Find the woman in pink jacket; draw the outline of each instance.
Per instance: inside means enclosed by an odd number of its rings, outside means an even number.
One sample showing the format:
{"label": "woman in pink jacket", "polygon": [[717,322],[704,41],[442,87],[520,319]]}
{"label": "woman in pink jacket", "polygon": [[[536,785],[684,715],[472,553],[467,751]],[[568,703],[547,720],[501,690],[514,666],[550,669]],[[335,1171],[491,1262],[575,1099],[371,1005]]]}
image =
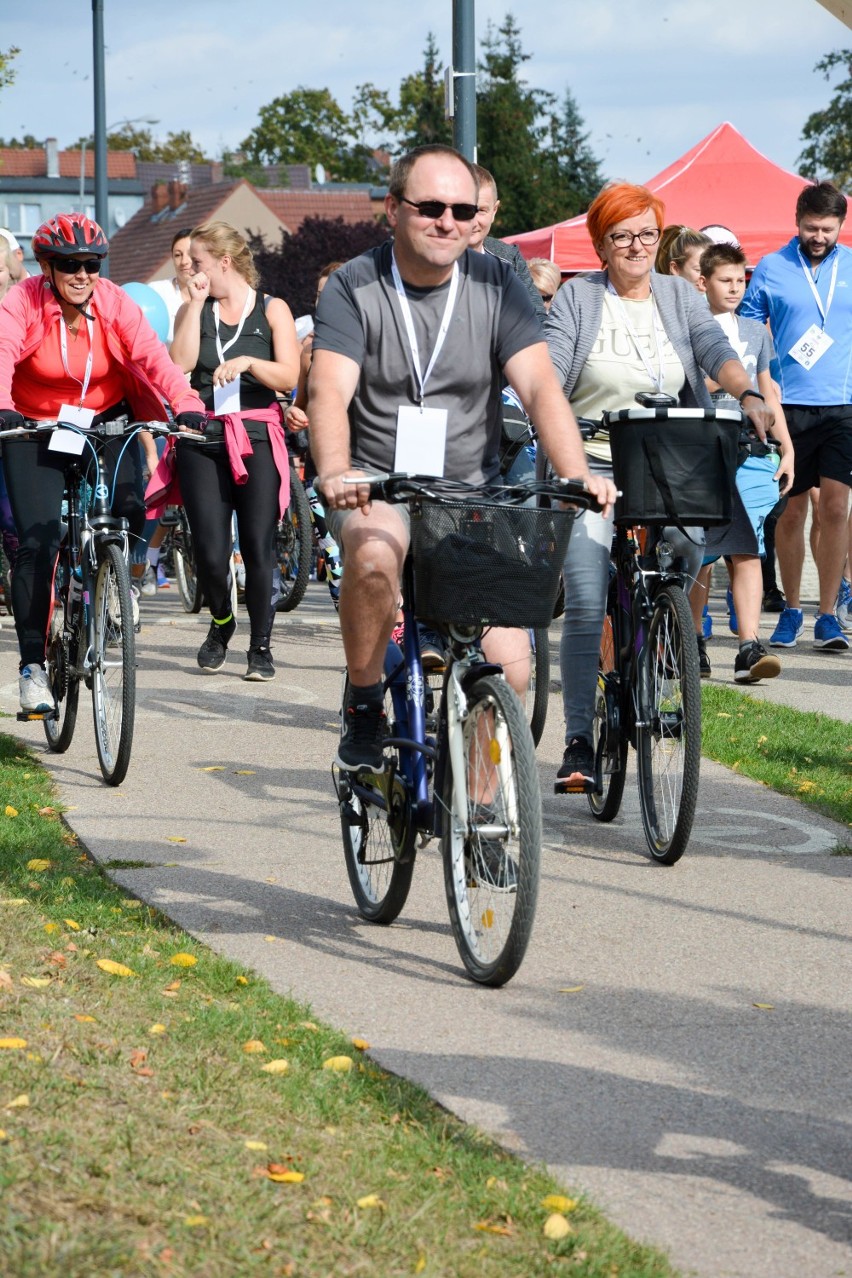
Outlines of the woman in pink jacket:
{"label": "woman in pink jacket", "polygon": [[[134,420],[164,420],[164,405],[168,404],[180,424],[192,428],[200,424],[203,406],[136,305],[121,289],[98,275],[109,244],[100,226],[79,212],[58,215],[41,226],[33,237],[33,250],[42,272],[19,283],[0,307],[0,430],[24,426],[24,419],[60,419],[94,425],[124,417]],[[12,586],[12,599],[20,651],[20,693],[22,710],[33,712],[53,708],[44,663],[53,576],[60,538],[60,513],[64,482],[64,455],[49,449],[49,436],[6,441],[3,453],[9,495],[20,543]],[[124,453],[113,485],[113,473],[125,440],[107,440],[104,462],[108,481],[114,492],[113,514],[128,518],[131,540],[141,535],[145,517],[141,451],[135,438]]]}

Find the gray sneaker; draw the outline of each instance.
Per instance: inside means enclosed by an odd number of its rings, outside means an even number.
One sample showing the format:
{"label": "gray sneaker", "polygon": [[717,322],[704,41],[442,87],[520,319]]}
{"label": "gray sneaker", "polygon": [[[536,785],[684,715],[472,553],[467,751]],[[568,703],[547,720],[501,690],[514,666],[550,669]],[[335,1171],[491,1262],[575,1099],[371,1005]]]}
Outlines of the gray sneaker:
{"label": "gray sneaker", "polygon": [[21,711],[29,714],[44,713],[52,711],[54,707],[54,699],[50,688],[46,671],[43,666],[36,664],[30,664],[22,668],[19,679],[19,691]]}
{"label": "gray sneaker", "polygon": [[340,740],[335,762],[342,769],[353,772],[364,771],[381,774],[385,769],[384,750],[384,739],[386,735],[386,715],[383,702],[370,699],[354,700],[350,684],[343,712],[343,733]]}

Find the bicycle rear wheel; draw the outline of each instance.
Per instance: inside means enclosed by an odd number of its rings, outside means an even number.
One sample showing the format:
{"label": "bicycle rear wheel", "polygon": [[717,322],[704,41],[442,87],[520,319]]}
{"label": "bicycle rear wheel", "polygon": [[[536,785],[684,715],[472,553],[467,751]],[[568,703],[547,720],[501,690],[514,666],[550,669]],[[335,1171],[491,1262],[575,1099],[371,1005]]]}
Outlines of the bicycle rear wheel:
{"label": "bicycle rear wheel", "polygon": [[683,854],[690,836],[697,799],[700,765],[701,721],[701,697],[698,653],[689,605],[681,587],[669,584],[657,591],[648,633],[645,670],[639,672],[641,725],[637,725],[638,774],[643,825],[651,856],[662,864],[674,864]]}
{"label": "bicycle rear wheel", "polygon": [[53,693],[57,717],[53,719],[47,718],[43,721],[48,747],[53,753],[64,753],[71,744],[75,728],[79,701],[79,684],[78,661],[83,638],[82,625],[83,618],[81,606],[74,615],[75,631],[69,636],[64,633],[64,609],[61,601],[56,602],[52,616],[46,656],[48,679]]}
{"label": "bicycle rear wheel", "polygon": [[119,785],[125,778],[129,764],[134,727],[136,667],[134,626],[132,614],[129,571],[122,552],[117,545],[109,543],[100,548],[94,591],[94,663],[92,673],[93,712],[97,750],[102,773],[108,784]]}
{"label": "bicycle rear wheel", "polygon": [[531,649],[530,685],[527,694],[527,715],[531,735],[535,746],[539,745],[546,721],[549,695],[550,671],[550,655],[549,630],[543,627],[530,631]]}
{"label": "bicycle rear wheel", "polygon": [[[407,900],[413,876],[416,847],[411,805],[405,780],[398,771],[399,759],[397,750],[389,748],[385,750],[386,767],[383,775],[340,773],[338,784],[344,854],[350,884],[360,915],[371,922],[389,924],[397,918]],[[386,695],[386,709],[391,736],[395,733],[394,714],[391,695],[389,690]],[[348,678],[344,683],[343,705],[347,704]]]}
{"label": "bicycle rear wheel", "polygon": [[541,800],[535,754],[523,707],[503,678],[492,675],[479,679],[468,692],[468,715],[460,728],[469,816],[467,828],[459,815],[462,805],[449,759],[445,774],[442,849],[446,895],[454,938],[466,970],[477,983],[500,987],[512,977],[522,962],[531,934],[538,896],[541,847]]}
{"label": "bicycle rear wheel", "polygon": [[620,810],[625,785],[628,748],[625,725],[620,723],[619,706],[614,674],[606,675],[599,669],[595,698],[594,717],[592,727],[597,776],[601,779],[602,789],[600,793],[593,790],[586,794],[590,809],[595,818],[605,823],[613,820]]}
{"label": "bicycle rear wheel", "polygon": [[179,517],[179,523],[173,532],[173,546],[175,575],[179,592],[184,609],[187,613],[194,614],[200,612],[203,602],[203,594],[197,576],[193,550],[192,537],[186,512],[181,507]]}
{"label": "bicycle rear wheel", "polygon": [[290,502],[278,527],[276,543],[276,554],[281,572],[281,595],[276,606],[277,611],[289,611],[298,606],[305,594],[310,576],[313,530],[308,499],[303,485],[292,465],[290,471]]}

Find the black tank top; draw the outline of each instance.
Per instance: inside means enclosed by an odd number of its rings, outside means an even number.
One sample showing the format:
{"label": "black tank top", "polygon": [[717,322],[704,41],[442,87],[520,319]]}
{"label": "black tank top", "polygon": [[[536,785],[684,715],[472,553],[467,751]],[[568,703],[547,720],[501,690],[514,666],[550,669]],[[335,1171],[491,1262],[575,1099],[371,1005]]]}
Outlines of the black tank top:
{"label": "black tank top", "polygon": [[[213,299],[207,298],[202,309],[199,358],[190,378],[191,385],[199,394],[207,410],[213,412],[214,404],[212,374],[222,361],[219,357],[216,342],[216,329],[213,311]],[[273,359],[272,334],[266,313],[269,296],[256,291],[254,306],[246,318],[239,339],[225,351],[225,360],[238,355],[267,360]],[[240,379],[240,402],[242,411],[249,411],[253,408],[266,408],[276,402],[276,392],[256,380],[250,373],[243,373]],[[219,331],[221,344],[224,348],[237,330],[239,324],[229,325],[220,320]],[[249,422],[245,425],[250,438],[267,438],[266,424]],[[209,423],[206,433],[211,438],[221,437],[221,427],[216,423]]]}

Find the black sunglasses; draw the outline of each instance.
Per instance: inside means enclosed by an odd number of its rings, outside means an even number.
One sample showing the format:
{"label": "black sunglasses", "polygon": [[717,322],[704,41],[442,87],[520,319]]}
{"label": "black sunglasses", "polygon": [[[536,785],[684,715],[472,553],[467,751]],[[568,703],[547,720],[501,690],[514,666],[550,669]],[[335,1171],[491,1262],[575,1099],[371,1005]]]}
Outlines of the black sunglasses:
{"label": "black sunglasses", "polygon": [[448,207],[455,221],[465,222],[472,221],[476,216],[479,210],[477,204],[467,203],[458,203],[448,204],[444,202],[435,200],[428,200],[416,202],[403,197],[401,201],[415,208],[420,216],[431,219],[436,220],[442,217]]}
{"label": "black sunglasses", "polygon": [[553,300],[553,293],[541,293],[540,295],[543,302],[549,302]]}
{"label": "black sunglasses", "polygon": [[78,273],[82,268],[88,274],[96,274],[100,271],[101,263],[99,258],[78,259],[74,258],[56,258],[53,264],[61,273],[70,275]]}

